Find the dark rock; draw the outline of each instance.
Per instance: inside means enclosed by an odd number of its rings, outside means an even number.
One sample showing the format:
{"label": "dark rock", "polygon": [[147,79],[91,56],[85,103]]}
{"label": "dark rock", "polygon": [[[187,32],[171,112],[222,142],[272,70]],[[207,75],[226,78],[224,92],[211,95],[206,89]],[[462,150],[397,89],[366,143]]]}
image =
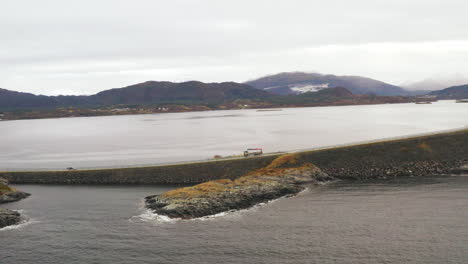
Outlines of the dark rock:
{"label": "dark rock", "polygon": [[18,201],[22,199],[26,198],[31,195],[30,194],[25,192],[14,190],[16,191],[10,191],[1,193],[0,196],[0,203],[5,203]]}
{"label": "dark rock", "polygon": [[468,167],[463,165],[466,161],[458,159],[459,160],[446,161],[430,160],[422,161],[394,162],[389,162],[384,166],[375,166],[371,164],[367,164],[364,162],[355,165],[351,165],[347,168],[338,168],[329,167],[323,170],[328,174],[339,179],[361,180],[385,178],[392,177],[392,178],[399,177],[420,177],[436,175],[446,175],[455,173],[458,174],[463,174],[468,171]]}
{"label": "dark rock", "polygon": [[466,162],[461,166],[457,168],[453,169],[452,173],[457,174],[468,174],[468,162],[464,161]]}
{"label": "dark rock", "polygon": [[0,228],[2,228],[10,225],[14,225],[20,223],[21,219],[20,215],[18,212],[7,209],[4,209],[0,208]]}
{"label": "dark rock", "polygon": [[7,179],[1,178],[0,179],[0,185],[8,185],[8,183],[9,183]]}

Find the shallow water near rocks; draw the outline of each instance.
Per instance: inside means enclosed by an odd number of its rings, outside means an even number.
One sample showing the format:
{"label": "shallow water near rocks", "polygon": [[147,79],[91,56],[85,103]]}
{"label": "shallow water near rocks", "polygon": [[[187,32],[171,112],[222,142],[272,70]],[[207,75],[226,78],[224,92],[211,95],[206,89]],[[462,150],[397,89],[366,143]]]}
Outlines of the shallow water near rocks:
{"label": "shallow water near rocks", "polygon": [[15,185],[20,189],[33,194],[30,198],[14,203],[0,205],[5,208],[21,210],[32,221],[16,228],[0,230],[0,255],[2,264],[17,263],[231,263],[466,263],[468,256],[468,176],[413,178],[393,181],[341,182],[323,186],[314,186],[294,197],[281,199],[254,208],[196,220],[160,221],[143,208],[143,197],[164,192],[177,186],[75,186]]}

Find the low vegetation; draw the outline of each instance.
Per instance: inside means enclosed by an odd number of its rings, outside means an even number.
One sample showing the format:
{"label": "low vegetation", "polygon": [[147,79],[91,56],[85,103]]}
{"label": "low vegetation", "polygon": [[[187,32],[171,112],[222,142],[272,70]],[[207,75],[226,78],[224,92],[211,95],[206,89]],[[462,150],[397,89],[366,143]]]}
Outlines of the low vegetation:
{"label": "low vegetation", "polygon": [[432,152],[432,148],[425,142],[423,142],[419,144],[418,147],[419,148],[427,152]]}
{"label": "low vegetation", "polygon": [[6,185],[2,184],[0,184],[0,195],[7,192],[15,191],[16,190]]}
{"label": "low vegetation", "polygon": [[[265,168],[259,169],[249,173],[246,175],[234,180],[226,179],[215,180],[203,183],[190,187],[181,188],[164,193],[161,197],[166,198],[170,198],[183,199],[217,195],[223,192],[232,192],[245,186],[261,185],[266,184],[270,184],[278,179],[274,177],[281,177],[286,175],[287,170],[297,163],[296,155],[292,154],[287,154],[279,157],[273,161],[267,166]],[[308,163],[293,169],[297,170],[304,170],[313,166],[312,164]]]}

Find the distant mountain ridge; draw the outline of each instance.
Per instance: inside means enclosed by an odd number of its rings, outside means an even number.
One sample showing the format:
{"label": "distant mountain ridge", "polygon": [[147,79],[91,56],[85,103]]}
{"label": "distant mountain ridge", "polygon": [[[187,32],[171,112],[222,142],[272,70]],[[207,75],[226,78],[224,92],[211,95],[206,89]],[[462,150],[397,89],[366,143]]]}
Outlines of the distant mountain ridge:
{"label": "distant mountain ridge", "polygon": [[387,96],[408,95],[408,91],[400,87],[369,78],[357,76],[340,76],[328,74],[297,72],[286,72],[267,76],[255,80],[244,82],[247,84],[258,89],[269,91],[280,95],[295,94],[301,93],[301,87],[305,92],[308,90],[317,88],[319,89],[323,88],[344,87],[355,94],[371,94]]}
{"label": "distant mountain ridge", "polygon": [[255,89],[247,85],[233,82],[213,83],[205,83],[196,81],[192,81],[179,83],[167,82],[147,81],[147,82],[131,85],[126,87],[107,90],[88,96],[48,96],[17,92],[3,89],[0,89],[0,109],[42,108],[51,108],[65,106],[99,106],[123,104],[142,104],[165,103],[190,101],[201,102],[220,102],[228,100],[245,99],[259,99],[274,96],[268,92]]}
{"label": "distant mountain ridge", "polygon": [[[255,105],[259,107],[273,103],[291,105],[295,104],[306,105],[313,103],[331,103],[346,99],[349,104],[352,100],[362,102],[371,103],[380,101],[385,102],[393,102],[398,99],[381,98],[376,100],[374,95],[380,96],[388,94],[403,93],[400,88],[371,79],[353,76],[342,76],[301,73],[283,73],[262,78],[242,84],[233,82],[211,83],[206,83],[195,81],[177,83],[164,81],[149,81],[124,87],[107,90],[88,96],[45,96],[0,89],[0,111],[43,109],[55,109],[63,107],[75,107],[88,108],[117,105],[125,105],[133,107],[140,105],[159,105],[164,104],[218,106],[223,104],[227,107],[238,107],[242,105]],[[441,99],[463,99],[468,98],[468,85],[450,87],[439,91],[434,91],[429,94]],[[345,83],[349,85],[334,85],[337,83]]]}
{"label": "distant mountain ridge", "polygon": [[23,108],[38,107],[42,107],[48,105],[57,105],[58,102],[52,97],[48,96],[39,95],[35,95],[30,93],[27,93],[12,91],[0,88],[0,108]]}
{"label": "distant mountain ridge", "polygon": [[121,104],[146,103],[180,101],[219,101],[241,99],[247,99],[266,98],[272,95],[264,91],[259,91],[247,85],[233,82],[213,83],[205,83],[196,81],[192,81],[180,83],[164,82],[149,81],[146,82],[121,88],[103,91],[94,95],[90,98],[93,102],[101,104]]}
{"label": "distant mountain ridge", "polygon": [[454,86],[441,90],[430,92],[429,95],[435,96],[439,99],[468,99],[468,84],[464,85],[458,86]]}
{"label": "distant mountain ridge", "polygon": [[214,110],[247,109],[326,106],[355,105],[399,103],[406,103],[414,101],[413,97],[394,96],[356,95],[344,87],[322,88],[317,90],[311,89],[303,93],[283,96],[274,94],[254,88],[244,84],[234,83],[214,83],[209,84],[198,82],[175,83],[151,81],[121,88],[107,90],[91,96],[41,96],[4,90],[0,90],[0,121],[26,119],[72,117],[107,116],[115,115],[167,113]]}

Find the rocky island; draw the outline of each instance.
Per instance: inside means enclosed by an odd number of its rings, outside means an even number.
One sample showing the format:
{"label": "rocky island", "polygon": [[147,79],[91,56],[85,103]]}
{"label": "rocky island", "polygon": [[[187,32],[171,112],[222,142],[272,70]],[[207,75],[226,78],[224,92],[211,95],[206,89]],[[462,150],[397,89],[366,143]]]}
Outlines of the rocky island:
{"label": "rocky island", "polygon": [[[15,189],[8,186],[8,182],[4,179],[0,177],[0,203],[4,203],[17,201],[25,198],[31,195],[29,194]],[[0,228],[7,226],[16,224],[20,223],[21,219],[21,215],[17,212],[12,210],[0,208]]]}
{"label": "rocky island", "polygon": [[216,180],[207,182],[190,187],[181,188],[169,191],[160,195],[149,196],[145,198],[147,208],[158,214],[167,216],[173,218],[189,219],[211,215],[227,211],[248,208],[262,202],[264,202],[287,195],[295,194],[305,189],[304,183],[313,183],[318,184],[334,180],[334,178],[329,176],[314,165],[310,163],[298,164],[297,155],[289,154],[278,157],[267,166],[251,172],[235,180],[225,179]]}

